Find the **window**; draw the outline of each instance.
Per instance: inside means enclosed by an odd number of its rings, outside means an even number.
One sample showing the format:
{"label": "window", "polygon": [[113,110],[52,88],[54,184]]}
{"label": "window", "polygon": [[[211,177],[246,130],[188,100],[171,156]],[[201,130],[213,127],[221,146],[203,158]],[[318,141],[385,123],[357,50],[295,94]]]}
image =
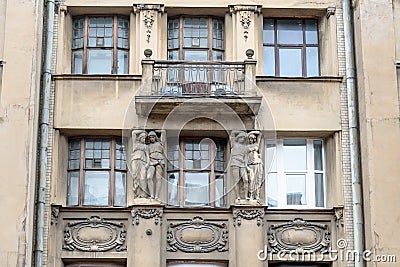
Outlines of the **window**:
{"label": "window", "polygon": [[324,176],[324,152],[323,141],[318,139],[278,139],[276,140],[268,140],[266,150],[266,165],[269,169],[267,175],[267,189],[268,203],[269,207],[325,207]]}
{"label": "window", "polygon": [[108,138],[81,138],[79,139],[70,139],[69,144],[68,179],[68,188],[67,205],[74,206],[126,206],[126,166],[125,149],[120,139]]}
{"label": "window", "polygon": [[318,24],[316,19],[264,19],[263,32],[263,51],[264,75],[287,77],[297,77],[302,76],[306,77],[315,76],[319,76],[319,57],[318,34]]}
{"label": "window", "polygon": [[223,26],[223,20],[218,18],[206,17],[181,17],[168,20],[168,60],[175,60],[204,61],[210,60],[221,61],[223,60],[224,45]]}
{"label": "window", "polygon": [[72,63],[72,72],[75,74],[128,74],[128,68],[129,34],[129,22],[127,18],[111,16],[105,17],[86,17],[74,18],[73,23]]}
{"label": "window", "polygon": [[221,140],[202,139],[204,141],[196,140],[181,140],[179,145],[172,142],[168,142],[168,205],[181,206],[210,206],[221,207],[225,205],[224,194],[225,148],[225,142]]}
{"label": "window", "polygon": [[194,262],[182,263],[175,262],[173,263],[167,263],[167,267],[226,267],[227,265],[228,264],[222,263],[198,263]]}
{"label": "window", "polygon": [[331,265],[328,263],[269,263],[269,266],[272,267],[328,267]]}
{"label": "window", "polygon": [[99,263],[74,263],[64,265],[67,267],[125,267],[126,265],[127,264],[122,264],[102,262],[97,262]]}

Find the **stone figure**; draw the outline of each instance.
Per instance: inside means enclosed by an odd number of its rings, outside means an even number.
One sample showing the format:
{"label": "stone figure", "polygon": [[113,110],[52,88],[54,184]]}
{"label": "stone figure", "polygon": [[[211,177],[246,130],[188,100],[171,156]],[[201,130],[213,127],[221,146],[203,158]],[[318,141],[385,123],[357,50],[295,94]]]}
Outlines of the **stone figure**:
{"label": "stone figure", "polygon": [[[147,181],[148,189],[150,194],[150,198],[159,199],[159,194],[160,194],[162,178],[164,177],[165,167],[165,160],[164,145],[162,140],[165,135],[163,131],[150,131],[148,135],[149,142],[148,146],[149,156],[150,161],[149,166],[147,173]],[[161,141],[159,137],[158,137],[156,132],[161,132]],[[153,185],[155,180],[155,186]]]}
{"label": "stone figure", "polygon": [[248,173],[250,184],[250,194],[251,199],[255,199],[256,200],[260,199],[260,191],[263,181],[263,162],[259,150],[261,138],[261,133],[258,131],[252,131],[247,134],[248,140],[248,146],[249,150],[248,155]]}
{"label": "stone figure", "polygon": [[146,191],[147,189],[147,172],[150,162],[149,154],[148,145],[146,144],[147,134],[144,130],[132,130],[132,140],[133,144],[132,148],[131,165],[133,180],[133,187],[135,196],[141,198],[146,198],[148,195]]}
{"label": "stone figure", "polygon": [[246,199],[250,199],[249,195],[250,191],[250,188],[248,174],[248,167],[247,165],[249,148],[246,141],[247,134],[243,131],[232,131],[230,138],[231,140],[231,162],[230,166],[231,170],[231,174],[234,180],[235,184],[234,190],[237,200],[241,200],[240,193],[240,184],[243,183],[244,193]]}

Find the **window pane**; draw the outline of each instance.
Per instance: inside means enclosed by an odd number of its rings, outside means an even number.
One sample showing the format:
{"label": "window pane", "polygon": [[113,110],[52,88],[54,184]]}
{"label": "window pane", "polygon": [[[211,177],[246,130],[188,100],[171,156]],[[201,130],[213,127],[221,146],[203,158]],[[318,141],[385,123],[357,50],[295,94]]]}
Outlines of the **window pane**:
{"label": "window pane", "polygon": [[201,51],[185,50],[184,53],[184,60],[195,61],[204,61],[208,60],[208,52],[206,51]]}
{"label": "window pane", "polygon": [[79,172],[69,172],[68,175],[69,176],[68,191],[67,204],[70,205],[78,205],[78,199],[79,181]]}
{"label": "window pane", "polygon": [[223,263],[196,263],[190,262],[192,263],[167,263],[167,267],[226,267],[227,265]]}
{"label": "window pane", "polygon": [[218,207],[223,207],[224,205],[224,175],[217,174],[216,176],[215,185],[215,206]]}
{"label": "window pane", "polygon": [[110,50],[97,50],[91,49],[90,51],[89,49],[88,60],[88,74],[111,74],[112,70],[112,51]]}
{"label": "window pane", "polygon": [[114,205],[117,206],[125,206],[126,204],[126,173],[119,172],[115,172],[115,184],[114,201]]}
{"label": "window pane", "polygon": [[275,75],[275,49],[274,47],[264,46],[263,49],[263,65],[264,75],[273,76]]}
{"label": "window pane", "polygon": [[306,203],[306,176],[303,174],[286,174],[286,189],[287,205],[305,205]]}
{"label": "window pane", "polygon": [[320,140],[315,140],[313,141],[314,149],[314,169],[322,171],[323,170],[322,155],[322,141]]}
{"label": "window pane", "polygon": [[82,55],[83,55],[82,51],[73,51],[73,73],[76,74],[82,74]]}
{"label": "window pane", "polygon": [[109,184],[109,171],[86,171],[85,174],[84,200],[84,205],[108,206]]}
{"label": "window pane", "polygon": [[273,172],[277,170],[277,166],[276,149],[276,144],[275,140],[267,140],[266,157],[266,171],[271,171]]}
{"label": "window pane", "polygon": [[264,43],[273,44],[274,42],[274,20],[272,19],[264,19],[263,28],[263,41]]}
{"label": "window pane", "polygon": [[305,31],[306,37],[306,43],[309,44],[318,44],[318,36],[317,21],[315,20],[306,20],[305,23],[305,27],[306,33]]}
{"label": "window pane", "polygon": [[285,170],[306,170],[307,166],[306,163],[307,159],[306,148],[306,140],[304,139],[285,139],[284,142],[284,166]]}
{"label": "window pane", "polygon": [[217,51],[213,51],[213,60],[216,61],[222,61],[223,59],[223,52]]}
{"label": "window pane", "polygon": [[303,42],[302,21],[300,20],[277,20],[277,27],[278,43],[281,44],[302,44]]}
{"label": "window pane", "polygon": [[321,173],[316,173],[315,176],[315,201],[316,207],[324,207],[324,187],[323,174]]}
{"label": "window pane", "polygon": [[289,77],[303,76],[302,75],[302,53],[301,49],[285,48],[280,48],[279,51],[279,60],[280,72],[280,76]]}
{"label": "window pane", "polygon": [[306,75],[310,77],[313,76],[319,76],[319,64],[318,47],[307,47],[306,50],[306,55],[307,63],[306,61],[307,69],[307,73]]}
{"label": "window pane", "polygon": [[209,204],[209,173],[185,173],[185,206],[203,206]]}
{"label": "window pane", "polygon": [[278,195],[279,189],[278,185],[277,174],[275,173],[269,173],[267,176],[267,196],[268,206],[271,207],[277,207],[278,205]]}
{"label": "window pane", "polygon": [[168,176],[168,204],[171,205],[175,206],[179,206],[178,190],[179,174],[180,173],[169,173]]}
{"label": "window pane", "polygon": [[118,53],[118,60],[117,65],[118,63],[118,69],[117,73],[120,74],[127,74],[128,72],[128,52],[126,51],[119,50]]}
{"label": "window pane", "polygon": [[179,52],[177,51],[169,51],[168,54],[168,60],[178,60],[179,58]]}

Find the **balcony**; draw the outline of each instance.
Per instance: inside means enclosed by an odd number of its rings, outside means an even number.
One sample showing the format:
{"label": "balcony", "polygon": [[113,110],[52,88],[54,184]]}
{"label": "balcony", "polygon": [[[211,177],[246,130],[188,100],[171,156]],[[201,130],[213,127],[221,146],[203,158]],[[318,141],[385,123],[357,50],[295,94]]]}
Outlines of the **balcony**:
{"label": "balcony", "polygon": [[240,114],[253,115],[257,114],[261,103],[261,98],[257,93],[255,87],[255,69],[256,61],[249,56],[247,60],[239,62],[223,61],[214,62],[210,61],[201,62],[197,61],[179,61],[151,60],[149,55],[142,62],[143,73],[142,78],[142,85],[141,89],[135,98],[136,109],[137,115],[162,114],[168,114],[173,109],[180,104],[188,101],[192,104],[190,112],[206,112],[211,110],[218,111],[218,106],[216,102],[227,105],[237,113]]}

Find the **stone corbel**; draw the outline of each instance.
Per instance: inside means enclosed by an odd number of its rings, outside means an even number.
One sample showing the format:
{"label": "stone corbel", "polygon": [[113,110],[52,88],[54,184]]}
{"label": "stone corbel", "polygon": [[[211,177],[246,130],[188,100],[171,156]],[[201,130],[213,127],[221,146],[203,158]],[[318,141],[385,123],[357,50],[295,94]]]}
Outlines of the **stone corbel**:
{"label": "stone corbel", "polygon": [[132,6],[135,13],[142,13],[143,15],[143,19],[144,25],[146,28],[146,40],[149,44],[150,40],[153,26],[155,19],[155,18],[158,14],[159,13],[163,13],[164,11],[164,6],[159,4],[136,4]]}
{"label": "stone corbel", "polygon": [[58,223],[58,219],[61,206],[62,205],[51,205],[51,225],[56,225]]}
{"label": "stone corbel", "polygon": [[257,5],[231,5],[230,7],[229,5],[230,13],[231,14],[236,14],[240,17],[240,21],[243,28],[243,35],[246,42],[249,34],[248,30],[251,24],[252,20],[252,14],[256,14],[254,13],[260,14],[261,12],[261,6]]}
{"label": "stone corbel", "polygon": [[234,226],[241,226],[242,220],[242,219],[247,220],[252,220],[256,219],[257,225],[257,226],[261,226],[263,224],[263,220],[265,213],[265,212],[264,208],[251,208],[249,209],[245,208],[243,209],[234,209],[233,212],[233,222]]}
{"label": "stone corbel", "polygon": [[146,219],[144,220],[153,219],[154,217],[154,221],[155,225],[161,225],[161,221],[163,213],[163,212],[162,208],[133,208],[131,211],[134,226],[135,225],[139,225],[140,221],[140,219]]}
{"label": "stone corbel", "polygon": [[334,210],[334,217],[336,224],[337,227],[342,226],[340,227],[344,227],[343,212],[343,208],[344,210],[343,206],[337,206],[333,208]]}
{"label": "stone corbel", "polygon": [[330,16],[335,15],[336,9],[336,7],[328,7],[326,13],[327,20]]}

